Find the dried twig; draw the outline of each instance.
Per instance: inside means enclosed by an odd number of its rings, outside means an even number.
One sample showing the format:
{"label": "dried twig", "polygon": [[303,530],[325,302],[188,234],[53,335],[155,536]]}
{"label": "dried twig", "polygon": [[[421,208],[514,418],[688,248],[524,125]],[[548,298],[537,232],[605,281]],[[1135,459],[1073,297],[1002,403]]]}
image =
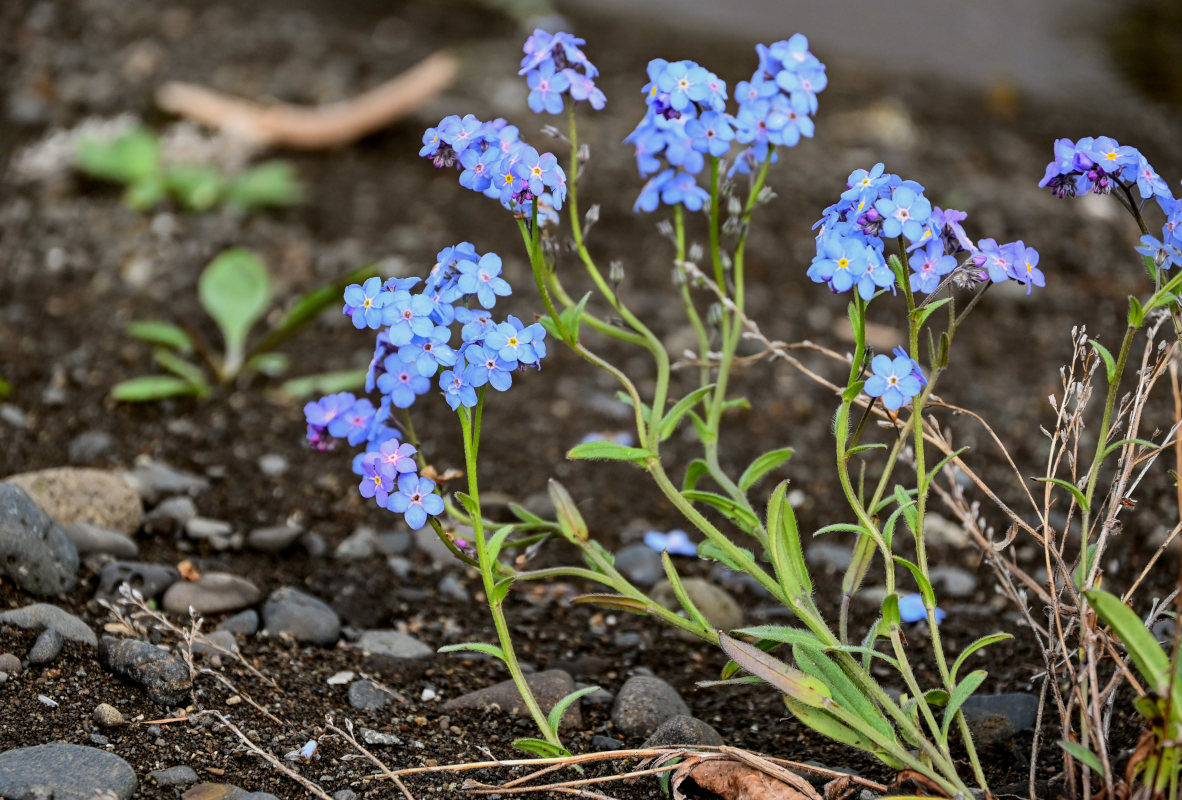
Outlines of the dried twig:
{"label": "dried twig", "polygon": [[214,710],[206,710],[195,714],[189,719],[196,719],[203,716],[213,716],[233,732],[248,750],[260,756],[280,772],[301,785],[311,793],[322,800],[332,800],[332,797],[325,792],[315,783],[296,772],[273,754],[262,749],[252,741],[222,713]]}
{"label": "dried twig", "polygon": [[286,104],[264,105],[232,97],[196,84],[174,82],[165,84],[157,91],[156,102],[164,110],[237,135],[263,145],[308,149],[330,148],[351,142],[388,125],[421,106],[452,83],[458,71],[458,57],[446,51],[438,51],[405,72],[358,96],[345,101],[318,107],[309,107]]}

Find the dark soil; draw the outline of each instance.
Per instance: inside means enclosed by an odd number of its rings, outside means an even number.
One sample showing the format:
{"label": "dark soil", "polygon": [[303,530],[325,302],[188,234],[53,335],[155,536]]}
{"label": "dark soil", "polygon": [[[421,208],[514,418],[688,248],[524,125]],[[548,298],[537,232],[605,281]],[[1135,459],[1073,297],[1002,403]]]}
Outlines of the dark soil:
{"label": "dark soil", "polygon": [[[344,149],[290,156],[310,190],[306,205],[242,218],[226,212],[142,214],[123,207],[117,190],[64,172],[55,180],[6,184],[0,198],[0,368],[25,425],[0,422],[0,475],[68,464],[67,443],[95,429],[114,436],[115,449],[97,465],[125,469],[143,455],[211,478],[212,486],[196,498],[200,513],[247,531],[293,519],[334,546],[362,524],[393,530],[395,519],[358,497],[345,450],[321,455],[305,449],[302,408],[259,377],[219,390],[212,399],[120,406],[106,398],[113,383],[153,370],[149,348],[124,337],[127,322],[150,317],[182,321],[215,342],[218,334],[195,301],[196,276],[214,255],[230,246],[250,246],[266,259],[283,302],[358,265],[388,259],[398,274],[423,274],[440,248],[464,239],[502,255],[518,292],[509,307],[525,318],[539,313],[514,223],[497,205],[466,190],[416,156],[422,128],[449,113],[508,117],[540,145],[542,120],[529,114],[515,69],[522,32],[493,10],[460,3],[140,3],[129,0],[8,1],[0,4],[0,79],[10,106],[33,104],[0,129],[0,147],[11,152],[56,128],[130,111],[160,126],[151,90],[166,79],[195,80],[237,94],[310,103],[331,102],[391,76],[441,46],[458,48],[467,65],[457,86],[415,117]],[[1036,188],[1056,136],[1110,135],[1139,147],[1172,184],[1182,172],[1169,111],[1112,117],[1100,103],[1061,104],[878,74],[864,65],[834,64],[814,138],[784,155],[770,182],[779,197],[763,211],[748,254],[752,315],[772,339],[809,339],[843,348],[844,302],[806,280],[814,222],[854,168],[885,160],[888,169],[924,183],[935,203],[968,210],[970,235],[1024,241],[1040,249],[1048,287],[1032,294],[993,292],[959,341],[941,395],[981,413],[1007,442],[1023,475],[1038,474],[1047,408],[1076,323],[1112,346],[1122,328],[1126,295],[1145,290],[1131,222],[1051,197]],[[405,746],[379,753],[393,768],[514,757],[510,742],[532,727],[491,712],[439,713],[439,701],[419,700],[428,686],[444,700],[505,678],[496,664],[466,656],[441,656],[408,665],[253,636],[242,651],[277,687],[263,685],[232,662],[222,665],[235,690],[203,677],[194,701],[227,712],[264,748],[280,755],[302,745],[328,714],[399,735]],[[538,668],[564,666],[579,679],[616,690],[633,670],[645,666],[680,689],[695,713],[736,746],[889,779],[872,761],[802,730],[767,687],[697,689],[695,682],[715,678],[725,658],[668,635],[649,620],[613,616],[569,602],[585,585],[514,593],[509,613],[525,661]],[[544,492],[552,475],[569,487],[597,537],[612,548],[649,526],[665,529],[680,523],[671,507],[632,471],[562,460],[564,452],[588,432],[626,428],[628,420],[609,380],[554,346],[545,366],[487,404],[481,488],[520,502]],[[614,29],[576,17],[572,24],[602,72],[609,112],[586,117],[581,133],[594,153],[581,195],[604,206],[591,243],[597,257],[625,262],[624,299],[670,341],[685,334],[669,284],[671,245],[628,210],[641,184],[622,139],[640,115],[644,65],[651,56],[698,59],[732,82],[751,73],[752,49],[673,33]],[[292,549],[280,556],[196,546],[178,534],[140,535],[141,560],[234,572],[270,590],[295,585],[332,603],[348,627],[401,627],[433,646],[494,638],[475,575],[460,572],[470,603],[438,595],[442,571],[418,553],[410,577],[400,581],[382,562],[353,564]],[[726,420],[724,462],[737,472],[762,450],[792,444],[798,453],[781,472],[808,498],[797,511],[804,531],[846,519],[830,462],[833,398],[783,366],[760,361],[741,371],[736,389],[753,407]],[[172,716],[100,669],[89,651],[71,645],[52,667],[24,672],[0,688],[0,750],[57,740],[88,744],[93,706],[108,701],[139,722]],[[177,797],[145,779],[148,771],[188,763],[207,779],[291,798],[303,791],[217,726],[167,724],[158,739],[136,724],[104,734],[141,777],[141,797]],[[1017,637],[992,649],[985,691],[1036,691],[1042,662],[1016,611],[995,595],[978,552],[942,546],[932,561],[982,571],[978,594],[942,627],[949,652],[998,629]],[[1152,553],[1151,537],[1176,514],[1172,488],[1161,469],[1139,491],[1105,585],[1126,587]],[[373,339],[332,312],[285,345],[295,375],[365,365]],[[329,737],[319,762],[294,767],[332,791],[348,786],[369,797],[397,796]],[[415,412],[423,450],[439,470],[462,466],[458,425],[444,404],[424,399]],[[407,698],[381,713],[357,712],[326,678],[341,670],[368,672]],[[959,438],[1007,499],[1016,495],[1011,475],[978,428],[958,423]],[[77,591],[56,601],[100,629],[111,619],[92,600],[98,571],[90,564]],[[1026,780],[1022,739],[990,756],[995,788]],[[566,739],[572,751],[586,751],[595,732],[613,733],[604,708],[588,707],[585,726]],[[416,796],[453,796],[462,777],[436,773],[409,783]],[[729,582],[753,622],[774,620],[764,597]],[[26,653],[34,635],[3,628],[0,652]],[[1140,597],[1162,596],[1174,578],[1167,558]],[[280,454],[290,467],[279,479],[263,476],[257,459]],[[634,352],[605,346],[605,352],[642,374],[650,368]],[[282,724],[226,699],[237,692],[266,705]],[[1116,752],[1133,745],[1138,730],[1124,719],[1115,731]],[[0,609],[32,602],[7,583],[0,583]],[[1172,424],[1172,409],[1154,405],[1147,430]],[[689,440],[668,448],[676,464],[695,456]],[[656,796],[647,782],[618,790],[621,797]],[[575,557],[556,543],[542,557],[557,564]],[[1041,779],[1055,775],[1058,757],[1044,752]],[[576,259],[563,254],[561,264],[577,288]],[[820,590],[818,600],[831,613],[838,594]],[[619,632],[639,633],[638,643],[620,646]],[[877,321],[898,329],[883,303]],[[836,572],[817,582],[836,587]]]}

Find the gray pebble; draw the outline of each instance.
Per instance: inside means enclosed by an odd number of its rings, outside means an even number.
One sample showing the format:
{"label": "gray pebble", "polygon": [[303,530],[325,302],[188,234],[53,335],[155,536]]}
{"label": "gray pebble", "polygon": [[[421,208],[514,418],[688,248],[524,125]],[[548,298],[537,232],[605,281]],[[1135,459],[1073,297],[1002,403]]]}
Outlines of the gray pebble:
{"label": "gray pebble", "polygon": [[92,718],[95,723],[102,727],[117,727],[125,724],[125,720],[121,712],[113,706],[107,703],[101,703],[92,711]]}
{"label": "gray pebble", "polygon": [[[742,612],[736,600],[725,590],[706,579],[693,577],[683,579],[682,583],[688,597],[714,628],[729,631],[742,626]],[[653,587],[650,596],[658,603],[671,610],[678,612],[682,611],[671,584],[668,580],[663,580]],[[697,638],[686,632],[678,631],[677,634],[683,637]]]}
{"label": "gray pebble", "polygon": [[408,531],[379,533],[376,538],[376,549],[379,554],[385,556],[401,555],[409,551],[411,544],[411,537]]}
{"label": "gray pebble", "polygon": [[322,535],[314,531],[308,531],[300,537],[299,542],[300,545],[310,557],[316,559],[323,558],[328,551],[327,545]]}
{"label": "gray pebble", "polygon": [[415,658],[428,657],[434,654],[433,649],[412,636],[392,630],[368,630],[361,635],[355,645],[359,649],[374,654],[380,654],[398,658]]}
{"label": "gray pebble", "polygon": [[265,454],[258,459],[258,466],[263,475],[267,477],[277,477],[283,474],[288,470],[289,466],[287,459],[278,454]]}
{"label": "gray pebble", "polygon": [[247,609],[227,618],[217,625],[217,630],[228,631],[235,634],[241,634],[247,636],[253,636],[259,629],[259,615],[254,609]]}
{"label": "gray pebble", "polygon": [[66,526],[65,530],[80,555],[99,553],[111,555],[117,558],[135,558],[138,554],[138,546],[134,540],[121,533],[109,530],[87,522],[78,521]]}
{"label": "gray pebble", "polygon": [[134,769],[122,758],[105,750],[92,747],[61,743],[53,743],[14,749],[0,754],[0,796],[12,798],[36,797],[35,792],[44,787],[42,796],[51,796],[56,800],[88,800],[104,793],[119,800],[128,800],[136,790],[137,780]]}
{"label": "gray pebble", "polygon": [[280,552],[295,543],[304,533],[302,528],[286,525],[280,525],[252,530],[247,534],[246,544],[253,549],[265,552]]}
{"label": "gray pebble", "polygon": [[100,469],[80,467],[58,467],[8,476],[4,481],[21,486],[44,511],[61,525],[68,525],[81,520],[133,536],[142,521],[144,512],[140,499],[119,473]]}
{"label": "gray pebble", "polygon": [[11,403],[0,403],[0,421],[1,421],[15,428],[26,429],[30,427],[27,416],[24,411],[17,406]]}
{"label": "gray pebble", "polygon": [[349,789],[342,789],[332,794],[333,800],[357,800],[358,795],[353,791]]}
{"label": "gray pebble", "polygon": [[635,543],[622,548],[615,554],[614,566],[633,583],[643,588],[650,587],[664,578],[665,574],[662,564],[660,555],[643,543]]}
{"label": "gray pebble", "polygon": [[219,655],[224,651],[231,653],[237,652],[237,643],[233,632],[222,630],[217,630],[197,637],[193,643],[193,654],[205,656]]}
{"label": "gray pebble", "polygon": [[378,688],[371,680],[360,680],[352,683],[348,690],[348,698],[351,706],[360,710],[374,710],[382,708],[392,702],[393,698],[390,694]]}
{"label": "gray pebble", "polygon": [[400,579],[406,579],[410,574],[413,566],[411,561],[404,557],[400,556],[389,556],[386,562],[391,571]]}
{"label": "gray pebble", "polygon": [[445,597],[449,597],[460,602],[467,602],[472,598],[460,579],[453,574],[447,574],[440,579],[437,588],[438,592]]}
{"label": "gray pebble", "polygon": [[262,616],[266,630],[273,635],[285,635],[297,641],[327,646],[335,645],[340,633],[340,621],[338,616],[327,604],[316,598],[285,586],[273,592],[264,605]]}
{"label": "gray pebble", "polygon": [[725,742],[720,734],[710,725],[692,716],[677,715],[665,720],[657,729],[640,747],[647,748],[680,745],[693,745],[723,746]]}
{"label": "gray pebble", "polygon": [[1036,695],[1024,693],[1004,693],[995,695],[972,695],[963,703],[962,712],[976,742],[982,745],[998,744],[1009,740],[1018,733],[1033,729],[1037,717],[1038,699]]}
{"label": "gray pebble", "polygon": [[377,731],[364,727],[360,728],[360,738],[366,744],[377,746],[389,746],[402,744],[402,741],[396,735]]}
{"label": "gray pebble", "polygon": [[27,654],[28,662],[32,665],[42,665],[52,662],[60,655],[63,645],[63,636],[54,628],[50,627],[45,629],[37,638]]}
{"label": "gray pebble", "polygon": [[78,465],[89,465],[101,460],[113,454],[115,450],[115,440],[110,434],[100,430],[91,430],[82,433],[73,438],[67,445],[67,452],[70,463]]}
{"label": "gray pebble", "polygon": [[194,502],[189,496],[182,495],[166,498],[145,515],[145,523],[148,530],[167,531],[176,526],[182,526],[197,516],[197,510]]}
{"label": "gray pebble", "polygon": [[105,669],[143,687],[151,700],[165,706],[172,707],[184,704],[190,694],[191,682],[188,667],[176,656],[146,642],[130,639],[121,640],[105,635],[99,642],[98,655],[100,665]]}
{"label": "gray pebble", "polygon": [[250,792],[239,797],[238,800],[281,800],[276,796],[266,792]]}
{"label": "gray pebble", "polygon": [[97,637],[91,628],[79,618],[51,604],[39,603],[0,613],[0,623],[28,630],[40,630],[53,627],[66,639],[93,646],[97,645]]}
{"label": "gray pebble", "polygon": [[107,737],[97,733],[92,733],[88,735],[88,740],[92,742],[95,746],[105,747],[111,743]]}
{"label": "gray pebble", "polygon": [[602,752],[620,750],[624,749],[626,745],[623,741],[604,735],[594,735],[590,743],[590,747],[593,752]]}
{"label": "gray pebble", "polygon": [[376,533],[371,527],[363,526],[358,528],[336,547],[333,554],[335,558],[342,560],[365,560],[373,557],[377,550]]}
{"label": "gray pebble", "polygon": [[125,474],[125,478],[139,494],[145,503],[154,503],[162,496],[185,494],[194,495],[209,488],[209,481],[197,475],[176,469],[162,462],[142,456],[136,460],[136,467]]}
{"label": "gray pebble", "polygon": [[23,488],[7,482],[0,482],[0,577],[7,576],[21,591],[40,596],[53,596],[71,591],[76,584],[79,561],[77,550],[63,528],[36,503]]}
{"label": "gray pebble", "polygon": [[185,786],[196,783],[201,779],[193,768],[187,765],[179,765],[165,769],[149,772],[148,777],[153,779],[158,786]]}
{"label": "gray pebble", "polygon": [[[455,565],[456,559],[430,526],[426,526],[412,533],[413,540],[415,547],[429,557],[436,568]],[[471,528],[465,530],[463,526],[458,526],[455,532],[457,538],[465,539],[471,541]]]}
{"label": "gray pebble", "polygon": [[100,574],[99,586],[95,595],[97,599],[113,600],[119,596],[119,587],[125,583],[140,593],[144,599],[156,599],[171,585],[181,580],[180,573],[175,567],[139,562],[115,561],[104,565]]}
{"label": "gray pebble", "polygon": [[823,541],[812,541],[805,550],[806,561],[815,568],[819,567],[839,573],[844,572],[851,562],[852,558],[851,547],[847,545],[841,545]]}
{"label": "gray pebble", "polygon": [[195,581],[180,581],[169,587],[162,599],[164,610],[178,614],[187,614],[190,607],[200,614],[211,614],[238,610],[257,603],[262,594],[261,590],[247,579],[224,572],[208,572]]}
{"label": "gray pebble", "polygon": [[929,577],[937,593],[959,598],[970,597],[974,594],[978,584],[976,576],[966,570],[957,567],[947,566],[931,567]]}
{"label": "gray pebble", "polygon": [[676,690],[663,680],[654,676],[637,675],[628,679],[618,692],[612,711],[611,719],[617,731],[630,736],[648,736],[655,732],[663,722],[677,715],[690,716],[690,710]]}
{"label": "gray pebble", "polygon": [[209,540],[218,537],[228,537],[233,531],[233,527],[229,522],[198,516],[190,519],[185,523],[185,532],[190,538],[200,540]]}
{"label": "gray pebble", "polygon": [[0,654],[0,671],[10,674],[14,674],[20,672],[22,665],[21,659],[14,654],[8,652]]}

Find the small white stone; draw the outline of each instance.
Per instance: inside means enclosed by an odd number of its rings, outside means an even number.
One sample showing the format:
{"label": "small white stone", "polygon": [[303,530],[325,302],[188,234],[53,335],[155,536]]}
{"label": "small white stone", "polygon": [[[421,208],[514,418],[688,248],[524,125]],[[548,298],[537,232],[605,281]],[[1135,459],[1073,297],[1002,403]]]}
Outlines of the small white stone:
{"label": "small white stone", "polygon": [[59,705],[56,701],[49,697],[43,694],[39,694],[37,697],[38,700],[44,704],[50,707],[56,707]]}
{"label": "small white stone", "polygon": [[339,671],[327,679],[327,683],[330,685],[342,685],[350,683],[354,678],[356,674],[352,671]]}
{"label": "small white stone", "polygon": [[427,687],[423,689],[421,696],[421,700],[425,702],[433,700],[438,696],[436,690],[431,687]]}

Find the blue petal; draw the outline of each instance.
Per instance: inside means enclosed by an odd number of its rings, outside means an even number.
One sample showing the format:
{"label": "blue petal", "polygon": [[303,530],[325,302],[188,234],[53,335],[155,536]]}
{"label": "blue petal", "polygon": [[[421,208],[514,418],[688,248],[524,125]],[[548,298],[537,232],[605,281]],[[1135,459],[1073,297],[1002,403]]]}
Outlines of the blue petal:
{"label": "blue petal", "polygon": [[[899,610],[901,618],[904,622],[916,622],[926,619],[927,613],[920,595],[915,593],[905,595],[899,598]],[[935,611],[935,616],[938,624],[942,623],[947,613],[938,607]]]}

